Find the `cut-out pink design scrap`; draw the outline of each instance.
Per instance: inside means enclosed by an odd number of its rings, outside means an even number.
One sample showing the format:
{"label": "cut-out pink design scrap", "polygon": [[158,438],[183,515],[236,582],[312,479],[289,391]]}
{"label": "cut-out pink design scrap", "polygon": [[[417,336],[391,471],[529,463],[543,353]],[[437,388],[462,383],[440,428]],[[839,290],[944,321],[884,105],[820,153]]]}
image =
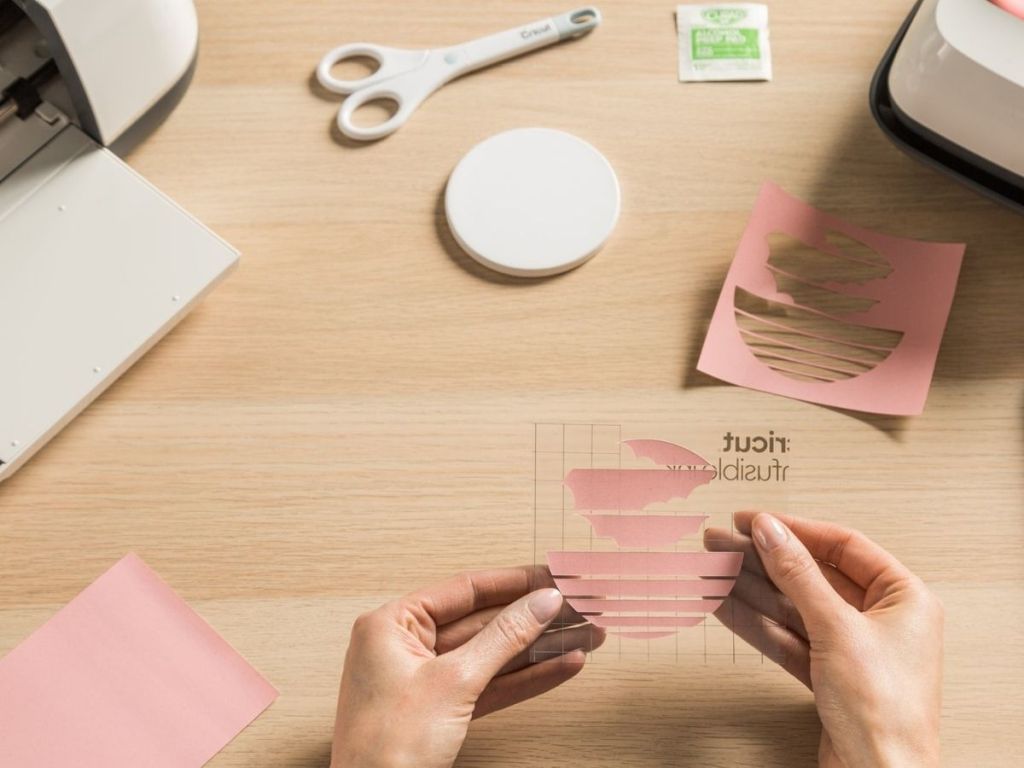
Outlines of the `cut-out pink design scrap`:
{"label": "cut-out pink design scrap", "polygon": [[[924,242],[877,233],[818,210],[793,197],[771,182],[764,183],[722,288],[697,366],[698,370],[732,384],[838,408],[893,415],[917,415],[923,410],[956,286],[965,246],[957,243]],[[869,247],[893,268],[886,276],[863,282],[828,282],[819,286],[835,293],[872,300],[869,309],[824,317],[829,321],[897,332],[903,335],[888,356],[866,372],[844,379],[831,381],[825,370],[819,380],[798,380],[758,359],[745,342],[736,320],[735,297],[738,289],[768,301],[801,309],[788,294],[779,291],[768,261],[770,256],[768,237],[776,233],[786,234],[825,254],[846,259],[851,257],[827,238],[830,233],[838,233]],[[800,346],[794,343],[789,349],[800,352]]]}

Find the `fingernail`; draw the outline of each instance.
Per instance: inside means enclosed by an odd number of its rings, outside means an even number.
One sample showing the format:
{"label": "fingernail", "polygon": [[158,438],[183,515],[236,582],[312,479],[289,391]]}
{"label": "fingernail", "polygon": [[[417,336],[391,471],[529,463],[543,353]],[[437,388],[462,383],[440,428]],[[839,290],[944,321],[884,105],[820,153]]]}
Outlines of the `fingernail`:
{"label": "fingernail", "polygon": [[529,598],[527,603],[528,607],[538,622],[543,623],[550,621],[555,617],[562,607],[562,597],[559,591],[553,588],[548,588],[535,593]]}
{"label": "fingernail", "polygon": [[755,520],[755,536],[762,549],[769,551],[785,543],[788,538],[788,533],[785,527],[777,520],[773,517],[767,514],[761,514]]}

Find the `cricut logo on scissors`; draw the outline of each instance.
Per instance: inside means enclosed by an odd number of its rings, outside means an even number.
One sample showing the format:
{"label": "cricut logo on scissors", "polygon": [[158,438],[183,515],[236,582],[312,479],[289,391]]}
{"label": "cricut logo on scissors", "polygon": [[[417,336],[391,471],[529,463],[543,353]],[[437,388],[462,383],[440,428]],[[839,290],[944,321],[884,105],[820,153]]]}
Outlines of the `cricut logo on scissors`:
{"label": "cricut logo on scissors", "polygon": [[551,30],[552,26],[550,22],[543,24],[543,25],[525,28],[519,33],[524,40],[533,38]]}

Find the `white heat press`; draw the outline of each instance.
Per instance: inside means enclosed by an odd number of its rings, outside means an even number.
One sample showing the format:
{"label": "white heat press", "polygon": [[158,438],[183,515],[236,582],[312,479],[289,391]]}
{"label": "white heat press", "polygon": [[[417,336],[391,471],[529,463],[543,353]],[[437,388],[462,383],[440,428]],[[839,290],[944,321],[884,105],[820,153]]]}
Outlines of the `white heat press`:
{"label": "white heat press", "polygon": [[198,41],[197,17],[191,0],[0,0],[0,480],[6,479],[173,326],[238,261],[236,252],[123,163],[105,145],[134,142],[149,125],[174,105],[190,78]]}
{"label": "white heat press", "polygon": [[919,0],[899,31],[877,70],[871,88],[871,109],[882,128],[902,149],[948,172],[983,193],[1024,211],[1024,21],[1007,0],[997,4],[988,0]]}

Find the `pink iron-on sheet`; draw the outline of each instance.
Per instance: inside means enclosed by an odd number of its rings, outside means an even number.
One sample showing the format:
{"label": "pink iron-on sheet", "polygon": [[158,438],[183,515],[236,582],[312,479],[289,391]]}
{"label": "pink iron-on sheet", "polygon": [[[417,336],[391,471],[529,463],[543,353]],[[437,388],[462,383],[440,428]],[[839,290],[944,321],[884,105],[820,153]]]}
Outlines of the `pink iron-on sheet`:
{"label": "pink iron-on sheet", "polygon": [[705,616],[594,616],[589,619],[595,626],[603,628],[626,627],[641,628],[670,627],[675,628],[696,626],[704,622]]}
{"label": "pink iron-on sheet", "polygon": [[660,576],[738,577],[743,559],[743,552],[643,552],[621,551],[612,552],[568,551],[557,552],[553,551],[547,555],[551,573],[556,576],[595,576],[599,575]]}
{"label": "pink iron-on sheet", "polygon": [[[697,366],[700,371],[733,384],[829,406],[890,415],[917,415],[923,410],[952,301],[965,248],[963,244],[924,242],[880,234],[854,225],[813,208],[769,182],[763,186],[724,283]],[[867,247],[892,268],[883,276],[861,282],[809,280],[770,265],[771,250],[767,237],[782,233],[829,257],[851,259],[850,255],[832,241],[831,236],[846,237]],[[835,327],[837,338],[824,340],[845,344],[848,354],[809,348],[824,338],[776,320],[763,320],[758,330],[742,330],[737,321],[737,312],[753,318],[735,305],[738,291],[825,321]],[[863,305],[831,314],[803,307],[779,287],[777,280],[794,276],[807,290]],[[883,359],[858,369],[858,361],[880,347],[848,341],[838,333],[848,326],[885,330],[899,339]],[[778,346],[775,351],[756,356],[745,339],[756,342],[770,336]],[[807,359],[813,362],[799,366],[804,373],[794,379],[793,364]],[[779,329],[790,334],[791,341],[780,341]]]}
{"label": "pink iron-on sheet", "polygon": [[652,547],[673,545],[684,536],[697,533],[708,516],[702,515],[627,515],[579,513],[591,523],[594,532],[597,536],[612,538],[619,547]]}
{"label": "pink iron-on sheet", "polygon": [[192,768],[204,765],[273,701],[277,692],[222,638],[135,555],[128,555],[107,571],[0,661],[0,765],[39,768]]}
{"label": "pink iron-on sheet", "polygon": [[[575,510],[642,510],[654,503],[668,502],[676,498],[686,499],[696,488],[713,480],[716,472],[701,456],[683,447],[661,440],[635,439],[623,441],[638,458],[644,458],[665,466],[665,469],[604,469],[582,468],[572,469],[563,480],[572,493]],[[654,532],[644,530],[645,520],[638,517],[631,522],[610,523],[626,536],[643,537],[656,536]],[[667,528],[659,533],[669,535]],[[595,533],[603,534],[595,525]],[[658,525],[654,520],[649,525]],[[609,530],[610,537],[616,535]]]}
{"label": "pink iron-on sheet", "polygon": [[735,583],[734,579],[719,578],[697,579],[610,579],[570,578],[555,576],[554,581],[560,592],[567,598],[577,597],[585,598],[648,597],[724,597],[728,595]]}
{"label": "pink iron-on sheet", "polygon": [[604,613],[653,613],[662,612],[685,613],[713,613],[723,604],[722,600],[610,599],[571,598],[571,605],[579,614]]}
{"label": "pink iron-on sheet", "polygon": [[687,498],[694,489],[711,481],[715,474],[715,470],[626,469],[596,469],[582,468],[572,470],[565,476],[565,483],[572,493],[575,509],[612,510],[641,510],[654,503],[667,502],[677,498]]}
{"label": "pink iron-on sheet", "polygon": [[691,450],[667,441],[652,439],[629,439],[622,442],[631,449],[636,458],[646,458],[657,464],[676,467],[689,467],[698,468],[710,466],[708,461]]}

